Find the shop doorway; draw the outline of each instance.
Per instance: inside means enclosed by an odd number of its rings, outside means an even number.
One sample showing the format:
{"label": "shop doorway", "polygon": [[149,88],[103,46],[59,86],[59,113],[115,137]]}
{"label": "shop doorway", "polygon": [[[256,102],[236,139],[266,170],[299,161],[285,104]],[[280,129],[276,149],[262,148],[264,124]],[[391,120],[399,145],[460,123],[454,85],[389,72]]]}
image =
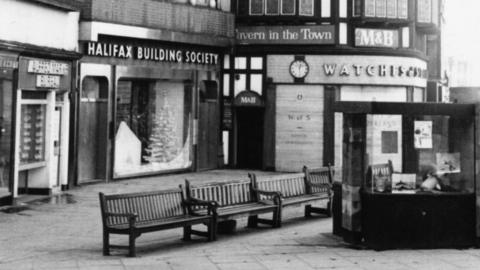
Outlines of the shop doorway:
{"label": "shop doorway", "polygon": [[200,86],[199,99],[199,126],[198,149],[198,170],[205,170],[217,168],[218,160],[219,135],[220,117],[220,112],[218,98],[218,84],[214,81],[203,81]]}
{"label": "shop doorway", "polygon": [[236,115],[237,143],[236,147],[237,151],[236,159],[238,168],[253,169],[261,169],[263,160],[263,139],[264,109],[259,107],[240,107],[236,109]]}
{"label": "shop doorway", "polygon": [[102,77],[98,77],[88,76],[83,79],[81,89],[79,111],[78,150],[78,184],[99,181],[104,181],[107,177],[107,172],[108,122],[108,82],[106,78]]}

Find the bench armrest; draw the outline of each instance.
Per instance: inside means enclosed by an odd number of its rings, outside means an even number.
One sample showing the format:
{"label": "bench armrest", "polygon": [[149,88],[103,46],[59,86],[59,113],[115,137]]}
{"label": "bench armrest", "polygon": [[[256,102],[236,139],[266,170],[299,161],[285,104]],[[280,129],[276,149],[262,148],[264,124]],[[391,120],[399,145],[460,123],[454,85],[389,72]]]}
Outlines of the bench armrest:
{"label": "bench armrest", "polygon": [[191,207],[196,206],[203,206],[207,207],[208,213],[209,214],[216,214],[218,206],[218,203],[215,201],[210,201],[202,200],[194,198],[189,198],[189,199],[184,201],[185,205],[191,209]]}
{"label": "bench armrest", "polygon": [[273,201],[275,205],[277,205],[281,204],[281,199],[282,195],[281,192],[277,191],[268,191],[257,189],[255,189],[255,193],[256,191],[258,195],[263,195],[268,197],[272,197],[272,199],[269,199]]}

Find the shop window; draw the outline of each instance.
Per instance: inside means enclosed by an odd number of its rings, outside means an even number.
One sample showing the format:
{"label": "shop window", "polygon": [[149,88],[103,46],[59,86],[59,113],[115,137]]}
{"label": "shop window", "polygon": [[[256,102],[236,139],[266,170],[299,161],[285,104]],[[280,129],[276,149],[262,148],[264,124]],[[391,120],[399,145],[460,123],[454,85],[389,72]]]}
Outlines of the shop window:
{"label": "shop window", "polygon": [[108,98],[108,87],[107,85],[108,83],[106,79],[102,77],[98,77],[88,76],[83,79],[82,85],[81,98],[84,99],[96,100],[97,99],[104,99]]}
{"label": "shop window", "polygon": [[429,23],[438,24],[439,12],[439,1],[437,0],[418,0],[417,3],[417,22],[422,23]]}
{"label": "shop window", "polygon": [[260,56],[254,56],[250,57],[244,56],[236,56],[234,65],[231,69],[229,68],[224,68],[223,83],[223,94],[226,98],[231,95],[235,96],[242,91],[251,90],[256,92],[262,95],[263,91],[263,86],[264,58]]}
{"label": "shop window", "polygon": [[[313,16],[314,14],[314,0],[300,0],[299,3],[299,15],[304,16]],[[328,3],[331,1],[327,0],[323,0],[322,3],[322,15],[323,13],[324,3]],[[321,16],[324,17],[326,16]]]}
{"label": "shop window", "polygon": [[279,0],[265,0],[266,2],[266,7],[265,14],[268,15],[278,15],[279,13]]}
{"label": "shop window", "polygon": [[118,177],[189,168],[192,163],[192,92],[190,84],[183,82],[156,80],[158,81],[134,80],[120,80],[117,89],[117,112],[116,119],[117,127],[115,139],[115,146],[114,175]]}
{"label": "shop window", "polygon": [[[42,101],[37,101],[23,100],[21,105],[20,126],[20,147],[19,151],[20,161],[20,166],[45,161],[46,118],[46,100]],[[42,103],[44,104],[37,104]]]}

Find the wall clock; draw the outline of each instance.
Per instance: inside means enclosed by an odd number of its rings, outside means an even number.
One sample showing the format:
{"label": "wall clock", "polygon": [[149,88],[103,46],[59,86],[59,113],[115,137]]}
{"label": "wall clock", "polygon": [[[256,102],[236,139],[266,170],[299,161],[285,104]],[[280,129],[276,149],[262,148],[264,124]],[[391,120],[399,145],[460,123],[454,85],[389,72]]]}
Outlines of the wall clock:
{"label": "wall clock", "polygon": [[294,60],[290,65],[290,73],[293,77],[297,79],[301,79],[306,77],[309,71],[309,67],[306,61],[302,60]]}

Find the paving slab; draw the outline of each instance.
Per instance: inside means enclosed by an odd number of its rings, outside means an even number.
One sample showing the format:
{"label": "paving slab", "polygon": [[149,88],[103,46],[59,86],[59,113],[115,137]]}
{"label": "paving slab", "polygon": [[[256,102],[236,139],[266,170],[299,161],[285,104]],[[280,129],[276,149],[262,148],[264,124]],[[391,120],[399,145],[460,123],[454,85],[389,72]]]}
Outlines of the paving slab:
{"label": "paving slab", "polygon": [[[382,269],[395,270],[418,269],[480,269],[480,251],[476,249],[400,250],[377,251],[352,248],[339,237],[332,235],[332,219],[320,216],[309,218],[303,217],[303,207],[286,208],[284,215],[284,222],[281,228],[264,227],[252,229],[246,227],[246,219],[238,220],[236,232],[229,234],[219,235],[218,241],[208,242],[203,238],[195,238],[191,241],[181,241],[182,229],[174,229],[146,234],[139,237],[137,242],[138,258],[128,258],[126,250],[112,250],[112,256],[102,256],[102,231],[98,198],[98,192],[113,193],[133,192],[176,187],[187,179],[193,182],[219,181],[246,178],[248,171],[236,170],[215,170],[206,172],[179,174],[117,181],[88,185],[74,188],[57,197],[37,197],[38,201],[26,202],[20,212],[0,212],[0,270],[87,269],[99,269],[103,270],[118,269],[132,270],[139,269],[165,269],[169,270],[184,269],[245,269],[254,270],[283,269],[305,270],[312,269],[366,269],[371,270]],[[112,235],[112,242],[123,245],[128,243],[128,237]],[[259,174],[273,174],[270,172],[255,172]]]}

